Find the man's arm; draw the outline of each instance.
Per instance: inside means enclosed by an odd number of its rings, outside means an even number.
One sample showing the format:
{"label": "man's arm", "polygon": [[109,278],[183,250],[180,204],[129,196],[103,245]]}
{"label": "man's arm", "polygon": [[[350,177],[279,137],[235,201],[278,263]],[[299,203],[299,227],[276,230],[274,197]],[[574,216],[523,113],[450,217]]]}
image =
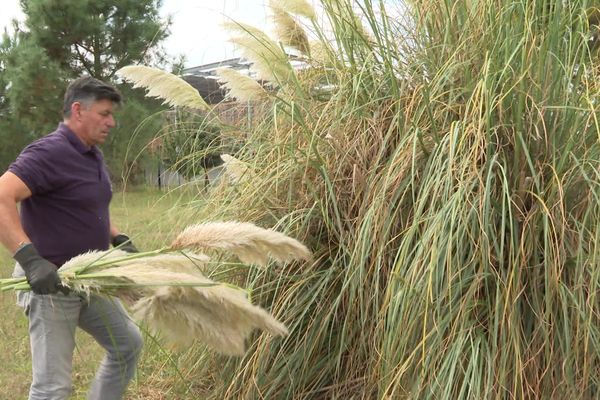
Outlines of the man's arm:
{"label": "man's arm", "polygon": [[17,203],[31,196],[31,192],[25,183],[16,175],[11,172],[6,172],[0,178],[0,242],[12,253],[14,258],[21,266],[25,272],[26,279],[34,293],[43,295],[56,293],[60,288],[64,294],[66,289],[61,289],[61,282],[55,265],[40,256],[32,243],[25,233],[21,225],[17,208]]}
{"label": "man's arm", "polygon": [[17,251],[18,247],[22,244],[30,241],[23,229],[19,217],[17,207],[17,203],[33,195],[27,186],[18,176],[11,172],[5,172],[0,178],[0,242],[13,254]]}

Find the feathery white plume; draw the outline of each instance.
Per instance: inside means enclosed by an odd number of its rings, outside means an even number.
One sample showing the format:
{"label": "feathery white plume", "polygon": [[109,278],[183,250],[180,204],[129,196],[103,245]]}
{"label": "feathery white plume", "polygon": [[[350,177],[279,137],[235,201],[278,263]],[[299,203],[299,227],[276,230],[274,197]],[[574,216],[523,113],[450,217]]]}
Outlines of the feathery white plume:
{"label": "feathery white plume", "polygon": [[224,164],[225,173],[231,183],[237,183],[241,181],[249,172],[249,168],[247,164],[236,158],[228,154],[221,154],[220,157],[223,160]]}
{"label": "feathery white plume", "polygon": [[295,49],[306,55],[309,55],[310,49],[308,38],[305,31],[295,19],[291,17],[289,13],[279,8],[273,8],[273,18],[275,25],[276,34],[280,41],[285,45]]}
{"label": "feathery white plume", "polygon": [[287,56],[279,44],[272,40],[262,31],[254,27],[245,24],[235,23],[225,23],[224,27],[238,35],[233,37],[229,40],[241,51],[243,57],[252,63],[252,68],[257,74],[259,80],[264,80],[276,84],[282,85],[288,82],[293,74],[293,70],[290,65]]}
{"label": "feathery white plume", "polygon": [[271,0],[269,5],[273,8],[278,8],[287,11],[288,13],[303,16],[312,19],[316,19],[316,14],[313,7],[305,0]]}
{"label": "feathery white plume", "polygon": [[196,338],[224,355],[243,355],[245,348],[245,341],[253,330],[262,329],[274,335],[284,336],[288,334],[287,328],[261,308],[253,305],[248,301],[241,291],[223,285],[219,286],[201,288],[195,287],[167,287],[158,289],[153,295],[143,298],[133,306],[134,317],[143,320],[147,321],[152,330],[162,333],[168,341],[180,346],[190,345]]}
{"label": "feathery white plume", "polygon": [[[188,344],[197,338],[220,353],[231,355],[243,355],[245,348],[245,342],[253,330],[260,329],[279,336],[288,335],[288,329],[262,308],[251,303],[245,291],[232,285],[215,282],[207,278],[203,272],[210,260],[207,255],[188,252],[183,249],[206,249],[229,250],[243,262],[265,265],[270,257],[282,263],[298,259],[310,259],[311,253],[303,244],[281,233],[260,228],[252,224],[232,221],[200,224],[188,227],[179,235],[170,247],[144,253],[129,254],[121,250],[93,251],[73,258],[61,267],[59,274],[63,284],[72,290],[80,293],[116,296],[132,305],[135,316],[147,322],[149,326],[176,345]],[[24,277],[0,280],[0,289],[28,290],[29,286]]]}
{"label": "feathery white plume", "polygon": [[267,93],[263,87],[255,80],[232,69],[228,68],[220,68],[215,72],[219,78],[219,80],[228,91],[228,96],[236,99],[239,101],[250,101],[259,100],[266,97]]}
{"label": "feathery white plume", "polygon": [[311,254],[309,250],[298,241],[278,232],[261,228],[249,223],[229,221],[227,222],[211,222],[191,226],[185,229],[174,241],[172,245],[173,249],[188,248],[200,251],[210,249],[214,249],[230,251],[245,263],[251,263],[263,266],[267,264],[270,257],[280,262],[288,262],[299,259],[310,260]]}
{"label": "feathery white plume", "polygon": [[148,89],[147,96],[155,97],[163,99],[165,103],[178,107],[185,107],[202,110],[207,110],[209,107],[197,90],[184,80],[170,73],[154,68],[143,66],[127,66],[118,70],[117,74],[129,81],[135,84],[133,87],[142,87]]}

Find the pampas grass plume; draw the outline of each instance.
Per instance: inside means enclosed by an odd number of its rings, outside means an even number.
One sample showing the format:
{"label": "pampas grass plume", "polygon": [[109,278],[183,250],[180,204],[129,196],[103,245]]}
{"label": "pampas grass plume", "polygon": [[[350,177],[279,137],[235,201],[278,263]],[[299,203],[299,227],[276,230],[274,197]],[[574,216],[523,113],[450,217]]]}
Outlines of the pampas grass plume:
{"label": "pampas grass plume", "polygon": [[277,44],[274,46],[265,46],[264,42],[261,42],[251,37],[244,37],[234,37],[228,40],[238,48],[244,57],[252,63],[251,69],[256,72],[258,79],[266,81],[275,84],[282,85],[289,81],[292,73],[291,67],[289,65],[287,57]]}
{"label": "pampas grass plume", "polygon": [[143,66],[127,66],[118,70],[117,74],[129,81],[134,83],[134,87],[142,87],[148,90],[147,96],[160,98],[170,105],[178,107],[186,107],[201,110],[205,110],[209,109],[208,105],[200,95],[196,89],[182,79],[170,73],[154,68]]}
{"label": "pampas grass plume", "polygon": [[[131,305],[136,318],[146,321],[151,328],[175,345],[186,345],[197,339],[220,353],[228,355],[244,355],[246,341],[253,330],[260,329],[277,336],[288,336],[288,328],[262,308],[252,304],[245,291],[235,286],[212,281],[203,274],[210,260],[208,256],[189,252],[184,249],[206,250],[213,249],[230,251],[243,262],[266,265],[270,257],[282,263],[298,259],[310,259],[311,253],[303,244],[281,233],[260,228],[252,224],[232,221],[199,224],[188,227],[175,239],[172,246],[145,253],[130,254],[121,250],[93,251],[73,258],[63,265],[58,273],[63,284],[78,293],[116,296]],[[24,277],[16,281],[12,278],[0,283],[2,290],[14,289],[25,290],[26,281]]]}
{"label": "pampas grass plume", "polygon": [[199,251],[211,249],[230,251],[243,262],[266,267],[270,257],[279,262],[289,262],[295,260],[310,260],[312,255],[310,251],[298,241],[278,232],[261,228],[249,223],[230,221],[226,222],[213,222],[194,225],[187,228],[172,242],[172,249],[189,248]]}
{"label": "pampas grass plume", "polygon": [[269,5],[273,8],[278,8],[287,11],[288,13],[306,17],[310,19],[316,19],[316,14],[313,7],[305,0],[271,0]]}
{"label": "pampas grass plume", "polygon": [[135,318],[148,321],[150,328],[154,331],[162,333],[168,341],[178,346],[188,346],[195,340],[199,340],[223,354],[230,355],[243,355],[245,350],[245,340],[254,329],[262,329],[276,336],[286,336],[289,332],[284,325],[276,320],[261,308],[250,304],[246,298],[240,292],[225,286],[217,286],[205,288],[181,287],[160,288],[154,295],[143,299],[134,305],[133,310]]}
{"label": "pampas grass plume", "polygon": [[223,28],[228,31],[243,36],[248,36],[253,38],[257,41],[268,45],[275,44],[268,36],[264,31],[251,25],[238,22],[226,22],[222,24]]}
{"label": "pampas grass plume", "polygon": [[228,90],[228,96],[236,99],[239,101],[254,101],[262,99],[266,97],[267,93],[261,85],[257,81],[230,68],[219,68],[216,72],[220,82],[224,83],[224,87]]}
{"label": "pampas grass plume", "polygon": [[109,251],[90,251],[77,256],[72,258],[62,265],[59,271],[61,273],[68,273],[84,266],[91,265],[100,261],[107,262],[119,259],[125,257],[129,254],[122,250],[116,249]]}
{"label": "pampas grass plume", "polygon": [[249,168],[247,164],[236,158],[228,154],[221,154],[220,157],[223,160],[224,164],[223,164],[227,177],[231,183],[237,183],[241,182],[243,178],[249,174]]}
{"label": "pampas grass plume", "polygon": [[275,25],[276,34],[280,41],[285,45],[294,48],[306,55],[310,55],[310,48],[308,38],[304,30],[295,19],[291,17],[289,13],[279,8],[273,8],[273,18]]}
{"label": "pampas grass plume", "polygon": [[335,53],[326,45],[322,42],[318,41],[313,41],[309,43],[310,49],[310,55],[311,63],[323,66],[333,65],[331,57]]}
{"label": "pampas grass plume", "polygon": [[237,35],[228,40],[239,48],[243,57],[252,63],[251,69],[257,73],[259,80],[264,80],[276,84],[283,85],[289,81],[293,72],[292,68],[289,64],[287,56],[281,47],[260,30],[254,27],[248,25],[236,23],[225,23],[224,28],[237,34]]}

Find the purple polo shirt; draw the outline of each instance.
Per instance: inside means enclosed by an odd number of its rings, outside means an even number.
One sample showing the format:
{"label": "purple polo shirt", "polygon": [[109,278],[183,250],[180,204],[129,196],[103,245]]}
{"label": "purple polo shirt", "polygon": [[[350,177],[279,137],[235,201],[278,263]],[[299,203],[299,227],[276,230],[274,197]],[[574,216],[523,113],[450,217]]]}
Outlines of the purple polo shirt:
{"label": "purple polo shirt", "polygon": [[111,185],[102,154],[96,146],[88,147],[64,124],[60,123],[57,130],[27,146],[10,166],[9,170],[20,178],[32,192],[32,196],[22,201],[20,214],[22,226],[41,256],[60,266],[72,257],[91,250],[105,250],[109,248],[110,236],[109,205],[112,195]]}

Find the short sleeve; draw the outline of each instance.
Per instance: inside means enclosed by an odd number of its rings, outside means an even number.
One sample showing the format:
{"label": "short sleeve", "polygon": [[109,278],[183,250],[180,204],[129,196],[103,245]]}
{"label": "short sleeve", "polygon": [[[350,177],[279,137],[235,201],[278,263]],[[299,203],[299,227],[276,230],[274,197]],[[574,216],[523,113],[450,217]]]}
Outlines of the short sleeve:
{"label": "short sleeve", "polygon": [[55,169],[57,160],[53,160],[53,153],[49,147],[49,143],[45,143],[41,139],[27,146],[9,167],[8,170],[20,178],[27,186],[33,194],[40,194],[48,191],[55,187],[57,176]]}

